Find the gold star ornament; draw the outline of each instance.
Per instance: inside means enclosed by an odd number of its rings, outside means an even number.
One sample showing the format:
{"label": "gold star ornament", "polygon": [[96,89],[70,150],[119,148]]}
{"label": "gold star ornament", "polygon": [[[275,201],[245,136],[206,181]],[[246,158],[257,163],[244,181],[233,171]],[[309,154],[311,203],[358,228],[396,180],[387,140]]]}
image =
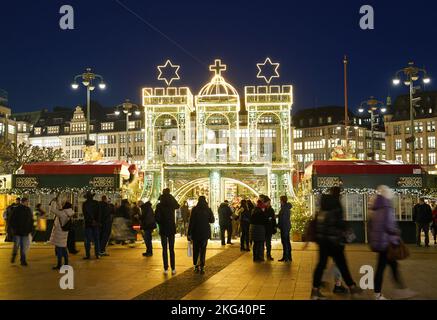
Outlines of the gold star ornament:
{"label": "gold star ornament", "polygon": [[279,63],[273,63],[270,58],[266,58],[266,60],[262,63],[258,63],[257,65],[258,71],[257,78],[262,79],[268,84],[270,84],[271,80],[274,78],[279,78],[280,76],[278,70],[278,69],[280,65]]}
{"label": "gold star ornament", "polygon": [[170,86],[172,82],[176,80],[180,80],[180,77],[178,73],[181,66],[177,65],[173,65],[171,61],[167,60],[165,64],[157,67],[159,72],[158,79],[159,80],[163,80],[168,85],[166,86]]}

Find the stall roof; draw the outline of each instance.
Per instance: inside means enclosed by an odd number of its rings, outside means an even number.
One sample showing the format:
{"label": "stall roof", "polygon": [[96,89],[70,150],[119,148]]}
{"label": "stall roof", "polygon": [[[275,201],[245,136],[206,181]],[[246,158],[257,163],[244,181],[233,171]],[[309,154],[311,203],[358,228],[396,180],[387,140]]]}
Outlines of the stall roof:
{"label": "stall roof", "polygon": [[92,161],[88,162],[82,161],[56,161],[52,162],[40,162],[23,165],[23,170],[25,175],[81,175],[104,174],[114,174],[129,175],[129,163],[122,161]]}
{"label": "stall roof", "polygon": [[309,178],[313,175],[372,175],[372,174],[379,175],[387,174],[394,175],[418,175],[426,173],[420,165],[412,164],[406,164],[396,161],[356,161],[351,160],[347,161],[316,161],[306,168],[304,177]]}

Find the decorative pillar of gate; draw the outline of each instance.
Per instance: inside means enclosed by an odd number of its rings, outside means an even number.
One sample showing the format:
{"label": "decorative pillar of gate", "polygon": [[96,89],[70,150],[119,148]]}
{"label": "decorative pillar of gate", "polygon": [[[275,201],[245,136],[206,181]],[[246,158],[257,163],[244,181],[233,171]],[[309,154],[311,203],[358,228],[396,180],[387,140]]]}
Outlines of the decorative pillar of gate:
{"label": "decorative pillar of gate", "polygon": [[219,170],[211,170],[210,173],[210,185],[209,200],[210,206],[213,212],[217,214],[218,212],[217,210],[221,202],[222,194],[222,183],[221,174]]}

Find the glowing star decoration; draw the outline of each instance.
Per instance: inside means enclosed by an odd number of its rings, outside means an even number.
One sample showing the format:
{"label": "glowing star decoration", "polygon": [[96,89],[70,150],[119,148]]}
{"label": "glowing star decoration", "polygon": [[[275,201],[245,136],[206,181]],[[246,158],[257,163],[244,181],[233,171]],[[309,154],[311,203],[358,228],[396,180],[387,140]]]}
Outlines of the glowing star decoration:
{"label": "glowing star decoration", "polygon": [[173,65],[171,61],[167,60],[165,64],[166,65],[159,66],[157,67],[159,72],[158,79],[158,80],[162,80],[166,82],[167,86],[170,86],[173,81],[176,80],[180,80],[180,77],[178,73],[180,66],[178,65]]}
{"label": "glowing star decoration", "polygon": [[259,63],[258,62],[257,67],[259,71],[257,75],[257,78],[262,79],[264,79],[267,84],[271,84],[270,83],[273,78],[279,78],[279,74],[278,69],[280,65],[279,63],[272,63],[271,59],[267,57],[264,63]]}

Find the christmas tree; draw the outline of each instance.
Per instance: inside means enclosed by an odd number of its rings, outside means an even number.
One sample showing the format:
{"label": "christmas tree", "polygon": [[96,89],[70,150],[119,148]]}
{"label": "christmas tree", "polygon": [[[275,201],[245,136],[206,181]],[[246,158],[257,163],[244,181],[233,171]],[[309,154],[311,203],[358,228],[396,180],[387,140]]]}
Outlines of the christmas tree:
{"label": "christmas tree", "polygon": [[291,201],[292,207],[293,205],[291,218],[292,230],[293,235],[298,235],[300,239],[303,234],[304,234],[305,228],[307,224],[311,218],[311,213],[309,207],[309,202],[310,200],[309,193],[301,183],[295,191],[295,197]]}

